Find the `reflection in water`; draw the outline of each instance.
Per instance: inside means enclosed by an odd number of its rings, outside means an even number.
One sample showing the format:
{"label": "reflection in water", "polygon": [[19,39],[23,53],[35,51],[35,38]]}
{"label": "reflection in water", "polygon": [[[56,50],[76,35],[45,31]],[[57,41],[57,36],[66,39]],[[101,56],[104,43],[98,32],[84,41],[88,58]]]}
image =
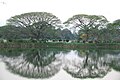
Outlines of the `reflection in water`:
{"label": "reflection in water", "polygon": [[60,69],[60,67],[61,63],[59,59],[56,58],[60,56],[56,54],[60,53],[58,52],[60,51],[54,51],[48,50],[48,51],[44,49],[36,49],[28,51],[22,53],[21,51],[21,55],[15,57],[11,57],[4,60],[7,66],[8,66],[8,70],[9,70],[14,73],[17,74],[18,74],[25,77],[34,78],[47,78],[52,76],[56,74]]}
{"label": "reflection in water", "polygon": [[53,76],[61,70],[59,69],[62,69],[66,71],[67,73],[76,78],[102,78],[109,72],[113,69],[117,71],[120,71],[120,51],[118,50],[81,50],[67,50],[49,49],[32,49],[30,50],[11,50],[5,51],[0,53],[0,56],[5,63],[6,63],[7,67],[8,70],[15,74],[18,74],[25,77],[32,78],[48,78]]}
{"label": "reflection in water", "polygon": [[[99,54],[93,51],[92,52],[89,50],[84,50],[86,51],[81,51],[81,53],[77,52],[79,51],[73,52],[80,57],[78,57],[79,59],[74,58],[69,64],[65,65],[64,70],[65,70],[74,77],[79,78],[90,78],[103,77],[110,71],[110,67],[109,66],[105,60],[106,59],[102,56],[98,55]],[[81,54],[82,53],[84,54]]]}

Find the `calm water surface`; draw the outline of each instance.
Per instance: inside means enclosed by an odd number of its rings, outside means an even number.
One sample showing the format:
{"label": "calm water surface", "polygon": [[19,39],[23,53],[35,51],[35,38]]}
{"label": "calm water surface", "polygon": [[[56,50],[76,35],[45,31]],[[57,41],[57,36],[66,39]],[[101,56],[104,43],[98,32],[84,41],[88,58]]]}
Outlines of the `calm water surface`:
{"label": "calm water surface", "polygon": [[19,49],[11,49],[7,50],[0,50],[0,80],[120,80],[120,50],[69,50],[51,49],[23,49],[25,50]]}

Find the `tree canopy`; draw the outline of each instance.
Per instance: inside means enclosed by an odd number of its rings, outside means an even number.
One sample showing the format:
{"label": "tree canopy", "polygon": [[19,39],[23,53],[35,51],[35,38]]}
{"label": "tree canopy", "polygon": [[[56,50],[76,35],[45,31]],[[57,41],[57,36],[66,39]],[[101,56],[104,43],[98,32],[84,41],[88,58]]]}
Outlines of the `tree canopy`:
{"label": "tree canopy", "polygon": [[[81,14],[77,14],[79,15],[74,15],[74,16],[70,18],[65,22],[63,23],[66,24],[68,26],[72,25],[72,27],[77,29],[82,30],[80,31],[84,33],[82,34],[87,34],[87,39],[85,40],[88,40],[90,34],[92,35],[93,34],[98,35],[95,31],[104,27],[105,27],[105,26],[108,22],[106,18],[104,16],[100,15],[99,16],[97,15],[91,15]],[[90,33],[92,32],[93,32],[95,33]]]}
{"label": "tree canopy", "polygon": [[[74,15],[66,21],[63,23],[61,23],[61,20],[57,17],[54,15],[50,13],[44,12],[29,12],[31,13],[26,13],[18,15],[16,15],[7,20],[7,24],[3,26],[0,27],[0,37],[3,39],[28,39],[45,40],[56,40],[56,39],[61,41],[62,40],[78,40],[78,42],[82,42],[80,41],[87,42],[115,42],[120,42],[120,19],[118,19],[110,23],[104,16],[100,15],[94,15],[80,14]],[[79,31],[77,32],[72,33],[73,31],[72,29]],[[62,28],[65,26],[66,26],[66,28]],[[107,36],[107,40],[106,38]]]}
{"label": "tree canopy", "polygon": [[17,15],[13,17],[11,17],[11,18],[7,20],[7,24],[10,25],[14,25],[14,26],[23,28],[23,26],[26,30],[22,32],[28,33],[31,38],[39,39],[43,39],[44,35],[42,35],[45,30],[50,27],[50,28],[55,29],[53,28],[61,27],[61,23],[60,19],[57,19],[59,18],[50,13],[44,12],[30,12],[32,13],[27,13],[19,15]]}

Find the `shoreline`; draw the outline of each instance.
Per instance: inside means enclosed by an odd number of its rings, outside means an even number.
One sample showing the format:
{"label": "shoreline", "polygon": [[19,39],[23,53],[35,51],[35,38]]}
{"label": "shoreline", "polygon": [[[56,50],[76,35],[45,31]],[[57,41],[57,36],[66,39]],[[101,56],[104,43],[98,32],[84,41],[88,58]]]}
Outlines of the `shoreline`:
{"label": "shoreline", "polygon": [[57,48],[72,49],[120,49],[120,43],[63,43],[61,42],[57,43],[53,42],[55,43],[52,42],[40,43],[35,42],[35,43],[30,42],[32,43],[17,42],[9,42],[7,43],[0,43],[0,48]]}

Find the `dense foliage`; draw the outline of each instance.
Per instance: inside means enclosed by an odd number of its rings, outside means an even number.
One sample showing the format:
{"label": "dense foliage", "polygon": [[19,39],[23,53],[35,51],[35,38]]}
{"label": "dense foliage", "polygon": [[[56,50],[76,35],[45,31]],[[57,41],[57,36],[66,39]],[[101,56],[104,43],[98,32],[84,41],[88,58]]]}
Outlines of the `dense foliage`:
{"label": "dense foliage", "polygon": [[[33,12],[29,13],[26,13],[19,15],[14,16],[7,20],[7,24],[3,26],[0,27],[0,38],[3,39],[13,40],[18,39],[25,39],[30,40],[28,39],[41,40],[60,40],[58,41],[65,40],[75,40],[79,42],[94,42],[107,43],[116,42],[120,42],[120,19],[116,20],[111,23],[109,23],[109,22],[104,16],[100,15],[90,15],[82,14],[74,15],[74,16],[70,18],[62,24],[60,19],[54,15],[50,13],[44,12]],[[77,32],[73,31],[76,30]],[[64,26],[66,27],[63,27]]]}

